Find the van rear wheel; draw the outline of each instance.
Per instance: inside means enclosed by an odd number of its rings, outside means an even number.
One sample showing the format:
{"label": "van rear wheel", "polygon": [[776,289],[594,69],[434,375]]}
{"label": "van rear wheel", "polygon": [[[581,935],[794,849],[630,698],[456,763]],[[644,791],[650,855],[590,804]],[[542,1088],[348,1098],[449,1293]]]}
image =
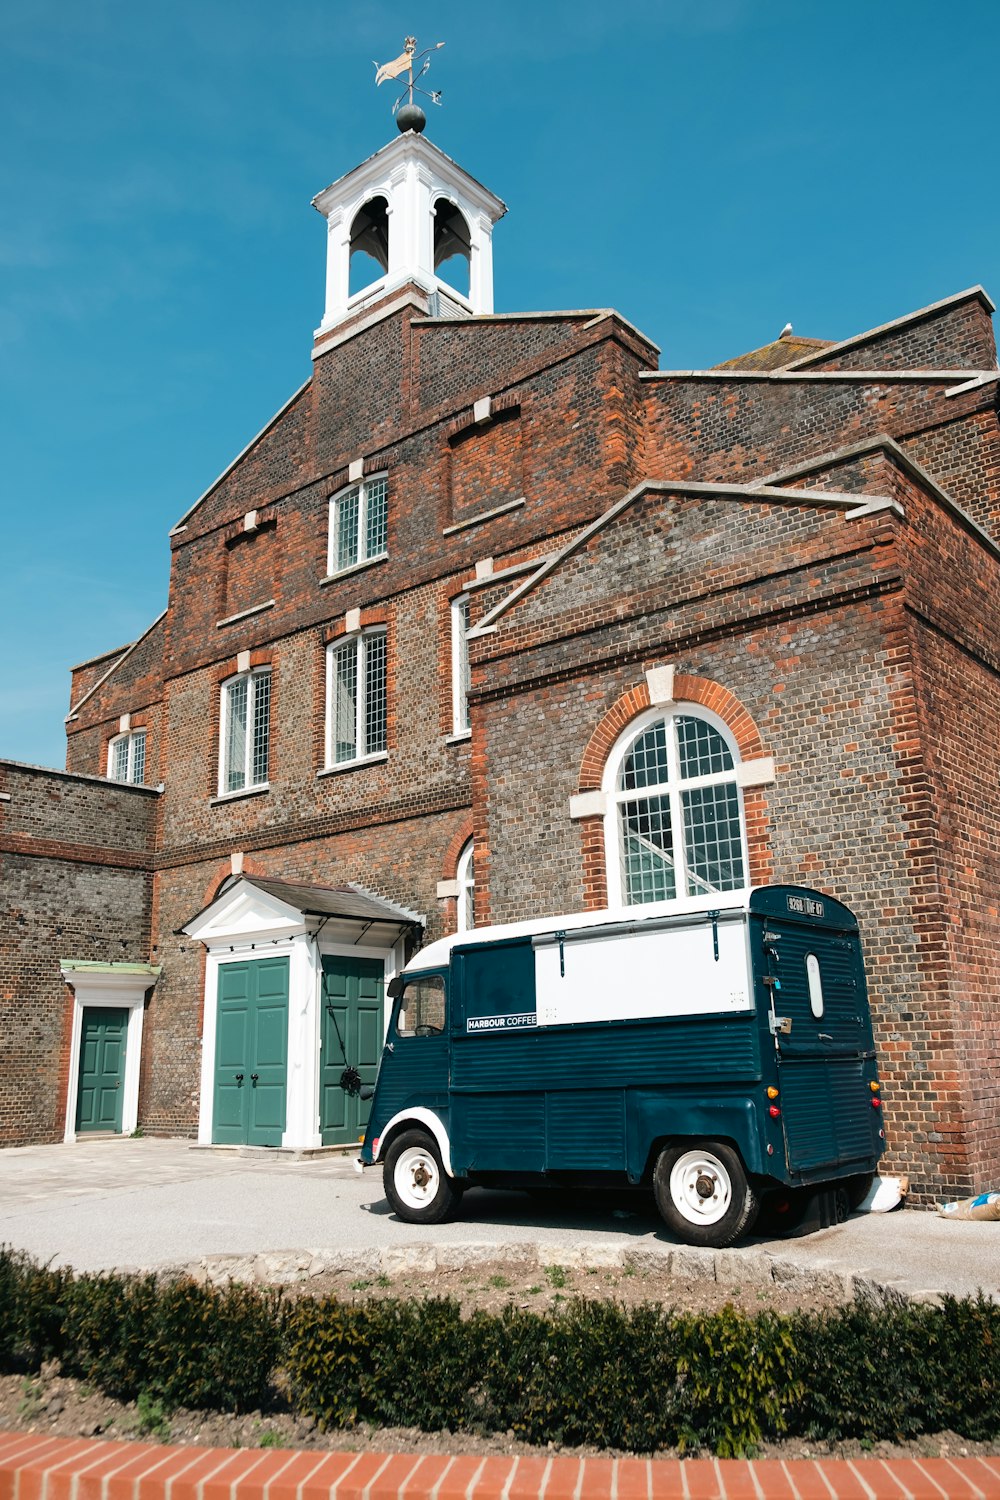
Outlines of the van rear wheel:
{"label": "van rear wheel", "polygon": [[402,1132],[392,1141],[387,1151],[383,1171],[384,1193],[394,1211],[404,1222],[428,1224],[440,1223],[455,1209],[461,1197],[461,1188],[444,1171],[438,1148],[430,1136],[419,1130]]}
{"label": "van rear wheel", "polygon": [[657,1207],[667,1226],[683,1241],[693,1245],[718,1248],[729,1246],[752,1228],[760,1207],[759,1194],[750,1183],[737,1152],[723,1142],[689,1142],[671,1144],[661,1152],[654,1167],[653,1186]]}

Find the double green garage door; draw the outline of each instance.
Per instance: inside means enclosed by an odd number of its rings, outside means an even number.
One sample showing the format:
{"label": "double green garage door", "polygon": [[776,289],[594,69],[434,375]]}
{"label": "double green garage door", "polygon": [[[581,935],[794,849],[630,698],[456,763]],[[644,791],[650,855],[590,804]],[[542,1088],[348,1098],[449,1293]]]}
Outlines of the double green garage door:
{"label": "double green garage door", "polygon": [[[286,1126],[289,1018],[289,959],[281,957],[220,965],[219,975],[213,1122],[214,1143],[280,1146]],[[355,1067],[364,1083],[374,1083],[383,1039],[383,966],[380,961],[326,956],[323,962],[320,1068],[319,1073],[320,1128],[323,1145],[354,1144],[364,1132],[370,1104],[340,1088],[340,1077],[346,1065]]]}

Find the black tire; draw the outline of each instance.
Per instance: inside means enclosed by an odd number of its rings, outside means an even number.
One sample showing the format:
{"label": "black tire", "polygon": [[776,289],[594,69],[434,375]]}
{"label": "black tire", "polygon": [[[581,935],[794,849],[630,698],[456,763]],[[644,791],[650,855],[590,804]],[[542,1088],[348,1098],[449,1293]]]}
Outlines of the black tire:
{"label": "black tire", "polygon": [[383,1168],[383,1184],[386,1198],[399,1218],[409,1223],[432,1224],[441,1222],[455,1209],[461,1197],[462,1188],[445,1173],[437,1146],[431,1136],[420,1130],[413,1129],[396,1136],[388,1147]]}
{"label": "black tire", "polygon": [[767,1192],[763,1195],[759,1212],[754,1225],[754,1234],[759,1237],[773,1237],[792,1232],[800,1227],[809,1204],[809,1192],[805,1189],[784,1188]]}
{"label": "black tire", "polygon": [[759,1193],[749,1181],[738,1153],[726,1144],[708,1140],[676,1143],[662,1150],[654,1167],[653,1186],[657,1207],[668,1228],[685,1243],[713,1248],[726,1248],[752,1228],[760,1207]]}

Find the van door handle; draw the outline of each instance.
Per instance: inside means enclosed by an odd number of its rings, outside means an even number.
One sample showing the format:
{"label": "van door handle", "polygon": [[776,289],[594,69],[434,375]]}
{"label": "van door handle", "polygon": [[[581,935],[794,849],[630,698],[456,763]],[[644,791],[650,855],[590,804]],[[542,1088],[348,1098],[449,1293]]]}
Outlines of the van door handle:
{"label": "van door handle", "polygon": [[819,1032],[818,1035],[819,1039],[827,1040],[831,1041],[834,1039],[832,1035],[827,1033]]}

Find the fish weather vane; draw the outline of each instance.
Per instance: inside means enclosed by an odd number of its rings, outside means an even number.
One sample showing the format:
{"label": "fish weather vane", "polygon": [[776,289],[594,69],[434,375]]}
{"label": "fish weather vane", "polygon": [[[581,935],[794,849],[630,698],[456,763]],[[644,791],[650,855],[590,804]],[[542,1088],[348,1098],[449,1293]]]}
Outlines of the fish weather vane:
{"label": "fish weather vane", "polygon": [[411,130],[420,133],[426,126],[426,116],[422,108],[414,100],[414,93],[423,95],[436,105],[441,105],[441,91],[421,88],[418,83],[429,71],[431,54],[446,44],[441,41],[417,54],[416,48],[416,38],[408,35],[404,42],[404,51],[393,61],[380,65],[375,61],[376,74],[375,81],[377,86],[385,81],[399,78],[404,73],[408,74],[408,81],[403,91],[394,103],[392,112],[396,119],[398,128],[403,132]]}

